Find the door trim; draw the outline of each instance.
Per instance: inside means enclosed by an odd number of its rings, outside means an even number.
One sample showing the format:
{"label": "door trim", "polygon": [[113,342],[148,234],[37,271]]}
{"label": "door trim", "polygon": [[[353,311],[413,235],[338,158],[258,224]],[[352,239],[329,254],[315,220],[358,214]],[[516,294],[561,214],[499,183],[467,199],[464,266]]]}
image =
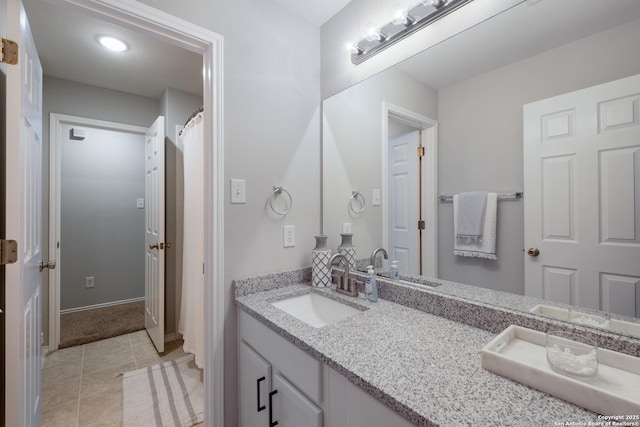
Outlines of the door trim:
{"label": "door trim", "polygon": [[199,26],[136,1],[126,0],[55,0],[54,2],[117,24],[125,26],[202,55],[203,59],[203,102],[205,118],[204,125],[205,212],[204,219],[205,246],[204,250],[205,264],[204,286],[205,302],[205,363],[203,379],[204,385],[205,427],[224,427],[224,323],[225,317],[224,258],[224,164],[223,91],[223,36]]}
{"label": "door trim", "polygon": [[60,280],[61,264],[60,249],[56,243],[60,241],[61,193],[61,148],[63,139],[62,128],[65,125],[89,127],[138,134],[144,136],[147,128],[125,124],[56,113],[50,113],[49,150],[49,251],[49,259],[55,259],[57,263],[57,268],[48,271],[49,311],[48,351],[54,351],[59,348],[60,338]]}
{"label": "door trim", "polygon": [[422,245],[425,255],[422,260],[422,267],[431,277],[438,277],[437,265],[437,179],[438,173],[437,148],[438,122],[432,119],[385,101],[382,104],[382,199],[384,208],[382,212],[382,243],[384,248],[388,248],[388,214],[387,210],[389,205],[388,188],[389,188],[388,169],[388,124],[389,118],[393,118],[405,124],[422,131],[425,154],[422,164],[422,211],[426,220],[426,226],[425,231],[422,235]]}

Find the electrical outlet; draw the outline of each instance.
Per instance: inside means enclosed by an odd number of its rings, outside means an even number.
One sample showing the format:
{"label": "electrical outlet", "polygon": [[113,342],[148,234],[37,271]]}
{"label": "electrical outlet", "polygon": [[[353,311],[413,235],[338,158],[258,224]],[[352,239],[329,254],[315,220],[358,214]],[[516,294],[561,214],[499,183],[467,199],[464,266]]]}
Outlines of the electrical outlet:
{"label": "electrical outlet", "polygon": [[343,223],[342,226],[342,233],[352,233],[352,224],[350,223]]}
{"label": "electrical outlet", "polygon": [[86,289],[90,288],[94,288],[95,286],[94,276],[89,276],[91,277],[85,277],[85,287]]}
{"label": "electrical outlet", "polygon": [[286,225],[288,226],[284,226],[284,231],[283,236],[284,240],[283,245],[285,248],[288,247],[294,247],[295,245],[295,226],[293,225]]}

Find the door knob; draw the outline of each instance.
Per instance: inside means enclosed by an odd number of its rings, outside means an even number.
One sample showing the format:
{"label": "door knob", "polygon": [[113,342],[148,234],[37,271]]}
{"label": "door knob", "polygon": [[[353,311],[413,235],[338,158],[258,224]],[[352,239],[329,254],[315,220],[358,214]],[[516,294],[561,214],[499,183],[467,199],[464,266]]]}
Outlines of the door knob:
{"label": "door knob", "polygon": [[166,249],[171,248],[172,244],[168,242],[167,243],[161,242],[155,244],[149,245],[149,248],[152,249],[164,250],[166,247]]}
{"label": "door knob", "polygon": [[537,257],[540,253],[539,249],[537,248],[529,248],[527,252],[528,255],[532,257]]}
{"label": "door knob", "polygon": [[50,261],[49,261],[45,264],[44,262],[40,261],[39,264],[39,271],[41,272],[46,268],[53,270],[56,266],[56,261],[54,260]]}

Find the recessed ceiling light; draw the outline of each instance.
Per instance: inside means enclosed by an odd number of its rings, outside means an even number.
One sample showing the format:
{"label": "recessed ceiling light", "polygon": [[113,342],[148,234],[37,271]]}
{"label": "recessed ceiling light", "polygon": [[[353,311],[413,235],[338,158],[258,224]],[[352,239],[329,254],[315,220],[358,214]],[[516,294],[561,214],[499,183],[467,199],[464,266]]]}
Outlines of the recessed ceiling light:
{"label": "recessed ceiling light", "polygon": [[109,36],[97,36],[97,40],[101,45],[107,49],[114,51],[119,52],[125,51],[129,49],[129,46],[123,41],[119,39]]}

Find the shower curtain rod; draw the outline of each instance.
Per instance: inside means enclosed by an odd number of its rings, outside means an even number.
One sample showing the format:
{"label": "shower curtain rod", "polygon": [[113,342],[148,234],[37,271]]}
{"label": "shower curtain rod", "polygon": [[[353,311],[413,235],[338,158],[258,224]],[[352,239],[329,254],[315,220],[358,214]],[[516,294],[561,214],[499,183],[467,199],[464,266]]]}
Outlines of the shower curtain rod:
{"label": "shower curtain rod", "polygon": [[186,121],[184,125],[183,124],[183,128],[180,132],[181,135],[182,133],[182,132],[189,122],[201,112],[205,111],[204,110],[203,106],[200,106],[197,111],[193,112]]}

